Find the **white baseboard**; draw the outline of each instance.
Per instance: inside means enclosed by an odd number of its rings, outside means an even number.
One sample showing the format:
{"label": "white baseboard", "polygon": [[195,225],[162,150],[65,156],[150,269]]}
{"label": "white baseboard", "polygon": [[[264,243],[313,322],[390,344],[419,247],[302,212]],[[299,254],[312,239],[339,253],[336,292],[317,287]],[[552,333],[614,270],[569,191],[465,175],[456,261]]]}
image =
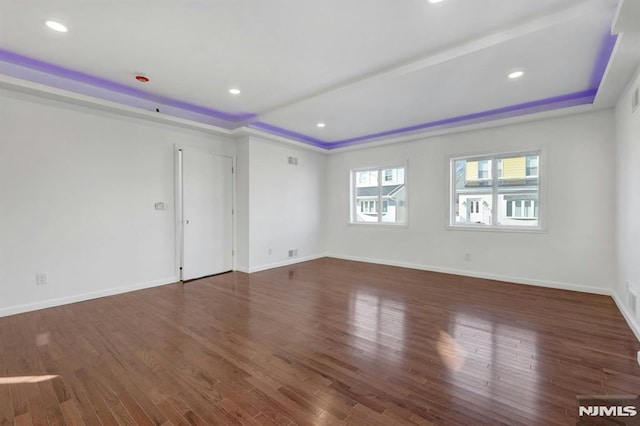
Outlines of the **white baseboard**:
{"label": "white baseboard", "polygon": [[627,306],[621,299],[618,295],[616,291],[614,290],[611,295],[611,296],[634,334],[636,338],[640,341],[640,323],[635,319],[633,315],[629,310]]}
{"label": "white baseboard", "polygon": [[167,278],[145,282],[103,290],[71,296],[61,298],[49,299],[44,301],[26,304],[0,309],[0,317],[8,316],[38,310],[73,303],[134,291],[174,283],[180,280],[176,277],[167,277]]}
{"label": "white baseboard", "polygon": [[611,290],[570,283],[530,279],[519,277],[507,276],[474,271],[446,268],[439,267],[428,265],[415,264],[406,262],[393,261],[335,254],[329,253],[327,257],[393,266],[450,274],[500,281],[558,289],[582,292],[606,295],[611,295]]}
{"label": "white baseboard", "polygon": [[323,254],[318,254],[300,258],[288,259],[284,261],[267,264],[249,268],[239,267],[236,268],[237,271],[248,273],[253,273],[275,268],[292,265],[293,264],[309,261],[327,257],[327,255]]}

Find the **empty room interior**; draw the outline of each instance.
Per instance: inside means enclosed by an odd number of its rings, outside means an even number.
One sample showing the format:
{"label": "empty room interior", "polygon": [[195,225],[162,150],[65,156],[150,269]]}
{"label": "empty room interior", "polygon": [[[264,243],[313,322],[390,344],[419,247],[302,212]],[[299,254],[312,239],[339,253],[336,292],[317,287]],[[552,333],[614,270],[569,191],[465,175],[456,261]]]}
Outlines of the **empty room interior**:
{"label": "empty room interior", "polygon": [[[334,0],[310,2],[292,0],[126,1],[0,0],[0,425],[162,425],[471,424],[573,425],[608,417],[619,424],[640,419],[640,108],[640,0]],[[606,404],[619,411],[591,411]]]}

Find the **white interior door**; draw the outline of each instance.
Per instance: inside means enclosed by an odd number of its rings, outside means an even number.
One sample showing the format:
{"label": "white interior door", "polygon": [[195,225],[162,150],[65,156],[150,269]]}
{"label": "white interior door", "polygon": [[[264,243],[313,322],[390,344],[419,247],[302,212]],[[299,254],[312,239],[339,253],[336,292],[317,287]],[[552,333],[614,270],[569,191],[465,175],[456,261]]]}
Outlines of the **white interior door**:
{"label": "white interior door", "polygon": [[180,149],[181,164],[178,169],[181,173],[182,217],[183,248],[182,253],[182,280],[189,280],[232,270],[232,189],[232,159],[192,148]]}

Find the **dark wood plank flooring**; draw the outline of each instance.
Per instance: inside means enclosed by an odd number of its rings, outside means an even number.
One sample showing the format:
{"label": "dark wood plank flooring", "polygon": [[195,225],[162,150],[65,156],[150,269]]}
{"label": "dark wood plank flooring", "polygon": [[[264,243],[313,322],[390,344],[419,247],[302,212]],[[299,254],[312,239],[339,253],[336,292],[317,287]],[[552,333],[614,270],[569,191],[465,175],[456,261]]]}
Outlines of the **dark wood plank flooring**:
{"label": "dark wood plank flooring", "polygon": [[640,347],[610,297],[512,284],[333,259],[324,259],[253,274],[231,273],[188,283],[171,285],[23,314],[0,319],[0,424],[175,425],[249,424],[276,425],[354,424],[358,425],[433,424],[576,424],[578,394],[640,394],[640,368],[634,359]]}

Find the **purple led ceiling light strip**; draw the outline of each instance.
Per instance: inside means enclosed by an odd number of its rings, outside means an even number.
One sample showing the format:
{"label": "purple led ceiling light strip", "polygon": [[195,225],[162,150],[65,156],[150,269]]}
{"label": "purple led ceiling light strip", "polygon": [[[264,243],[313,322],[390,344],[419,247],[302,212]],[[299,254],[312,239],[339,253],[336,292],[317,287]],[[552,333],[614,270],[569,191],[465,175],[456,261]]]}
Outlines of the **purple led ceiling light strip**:
{"label": "purple led ceiling light strip", "polygon": [[490,110],[434,121],[367,135],[337,141],[329,144],[331,148],[337,148],[354,145],[361,143],[370,142],[375,139],[403,134],[437,127],[442,128],[451,128],[461,124],[473,124],[486,122],[499,119],[510,118],[528,114],[547,111],[562,108],[592,103],[595,97],[597,89],[591,89],[586,91],[573,93]]}
{"label": "purple led ceiling light strip", "polygon": [[322,148],[329,149],[333,144],[326,142],[319,139],[308,136],[304,134],[292,131],[265,123],[257,121],[249,124],[249,127],[258,129],[266,131],[273,134],[300,141],[305,143],[311,145]]}
{"label": "purple led ceiling light strip", "polygon": [[0,49],[0,61],[2,61],[34,70],[64,78],[69,80],[78,82],[141,99],[219,119],[232,122],[246,121],[255,117],[255,114],[246,113],[242,114],[234,114],[216,110],[165,97],[152,94],[142,90],[131,87],[127,85],[100,78],[84,73],[28,57],[12,52],[6,50]]}
{"label": "purple led ceiling light strip", "polygon": [[244,125],[321,148],[332,149],[375,141],[381,138],[400,135],[427,129],[456,127],[465,124],[479,123],[568,107],[593,103],[617,41],[617,36],[608,34],[604,39],[591,76],[590,89],[582,91],[485,111],[424,123],[356,137],[329,142],[300,133],[258,121],[250,122],[257,117],[253,113],[233,114],[204,107],[177,100],[151,94],[139,89],[41,61],[0,49],[0,61],[2,61],[103,89],[161,104],[180,110],[188,111],[228,122],[231,128]]}
{"label": "purple led ceiling light strip", "polygon": [[607,34],[603,40],[591,78],[590,85],[593,88],[582,91],[509,106],[430,122],[423,123],[376,133],[331,142],[323,141],[302,134],[271,126],[261,122],[252,123],[251,125],[316,146],[328,149],[333,149],[370,142],[385,137],[395,136],[437,127],[446,128],[456,127],[463,124],[473,124],[514,117],[528,114],[593,103],[610,59],[617,40],[617,35]]}

